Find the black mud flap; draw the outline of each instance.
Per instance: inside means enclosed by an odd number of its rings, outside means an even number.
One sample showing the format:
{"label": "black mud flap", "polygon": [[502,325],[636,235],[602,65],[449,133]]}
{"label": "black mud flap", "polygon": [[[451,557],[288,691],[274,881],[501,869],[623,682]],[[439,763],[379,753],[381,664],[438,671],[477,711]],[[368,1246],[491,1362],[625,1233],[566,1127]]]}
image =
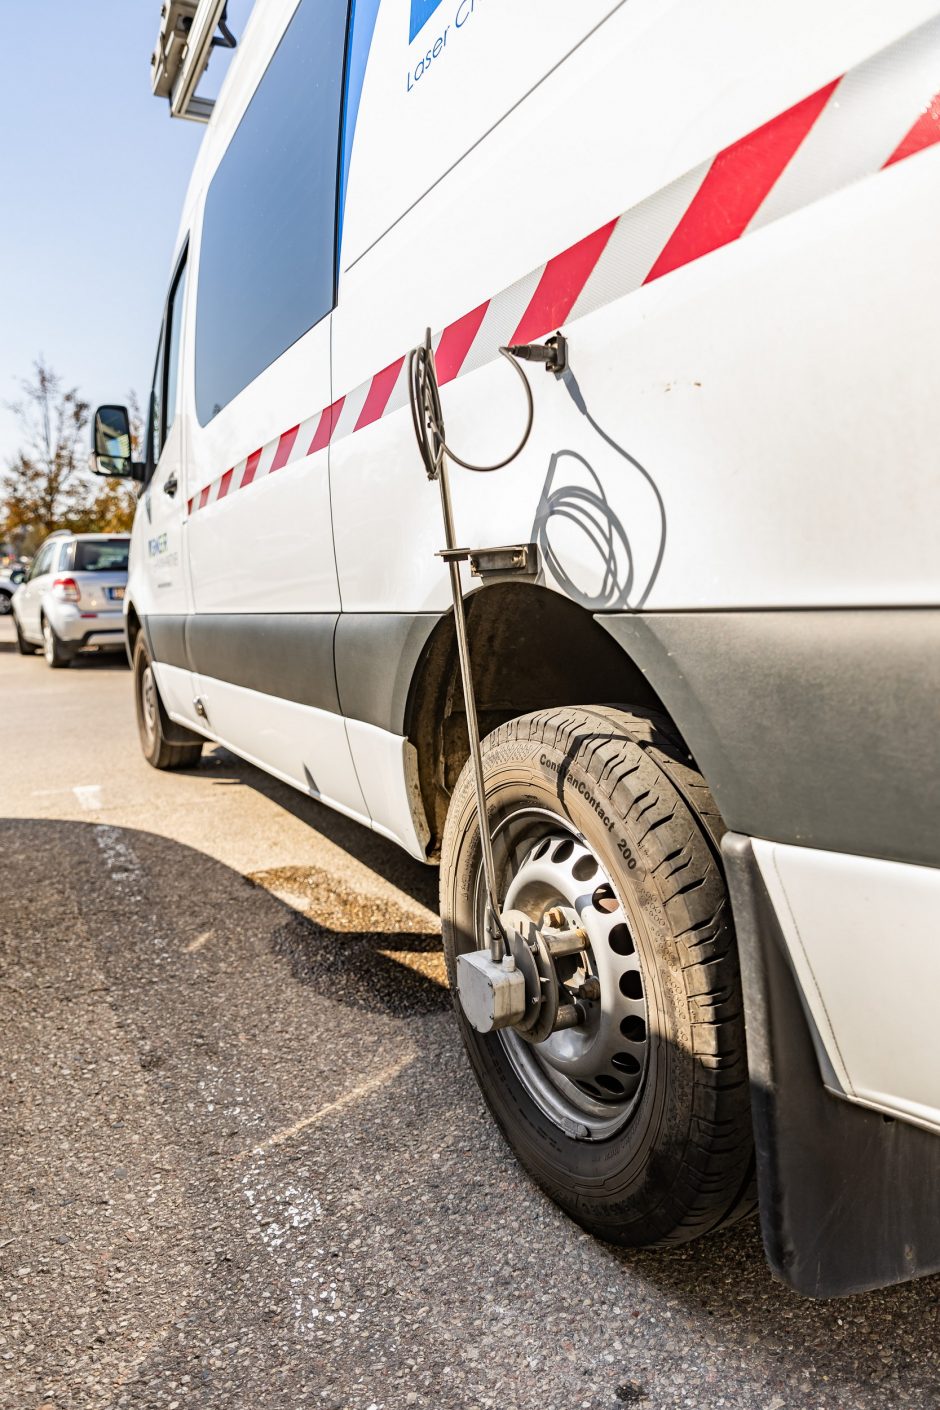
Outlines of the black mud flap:
{"label": "black mud flap", "polygon": [[821,1299],[866,1291],[940,1270],[940,1137],[905,1122],[888,1118],[832,1094],[824,1085],[811,1030],[778,923],[747,837],[728,833],[722,843],[735,917],[743,981],[762,1235],[770,1267],[781,1280],[800,1293]]}

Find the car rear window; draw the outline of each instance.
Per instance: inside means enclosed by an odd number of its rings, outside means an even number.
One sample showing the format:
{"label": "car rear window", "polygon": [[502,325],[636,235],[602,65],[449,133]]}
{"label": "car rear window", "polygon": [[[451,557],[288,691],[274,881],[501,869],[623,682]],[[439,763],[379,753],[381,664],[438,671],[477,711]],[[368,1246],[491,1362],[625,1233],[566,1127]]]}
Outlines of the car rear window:
{"label": "car rear window", "polygon": [[116,571],[126,571],[128,566],[129,542],[128,538],[118,540],[87,540],[75,542],[75,551],[74,570],[95,572]]}

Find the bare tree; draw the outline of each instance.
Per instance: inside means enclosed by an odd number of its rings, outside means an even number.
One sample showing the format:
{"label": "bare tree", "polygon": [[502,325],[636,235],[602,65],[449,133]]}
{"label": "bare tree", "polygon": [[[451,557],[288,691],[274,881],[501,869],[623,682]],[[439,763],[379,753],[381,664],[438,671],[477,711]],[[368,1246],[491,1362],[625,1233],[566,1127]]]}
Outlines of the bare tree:
{"label": "bare tree", "polygon": [[[55,528],[68,528],[78,531],[115,531],[130,528],[136,502],[136,486],[118,481],[97,482],[84,473],[89,407],[75,388],[66,388],[60,376],[40,357],[34,365],[32,378],[22,381],[22,398],[9,405],[19,421],[23,436],[22,446],[0,477],[0,535],[11,539],[21,552],[31,552]],[[139,446],[141,419],[136,397],[129,398]]]}

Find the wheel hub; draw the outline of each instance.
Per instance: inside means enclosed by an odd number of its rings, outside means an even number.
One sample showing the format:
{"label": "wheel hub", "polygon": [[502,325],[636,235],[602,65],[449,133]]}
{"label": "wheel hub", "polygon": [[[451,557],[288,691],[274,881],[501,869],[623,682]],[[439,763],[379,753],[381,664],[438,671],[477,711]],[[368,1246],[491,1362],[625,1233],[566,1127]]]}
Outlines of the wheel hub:
{"label": "wheel hub", "polygon": [[[542,1107],[566,1130],[577,1124],[582,1135],[600,1134],[632,1107],[642,1085],[648,1057],[648,1019],[644,979],[629,919],[605,871],[581,837],[558,826],[547,832],[542,821],[539,836],[513,840],[506,853],[516,861],[504,871],[502,922],[516,975],[517,994],[521,996],[519,974],[524,982],[524,1000],[517,998],[515,1011],[494,1024],[519,1076]],[[458,976],[463,1001],[461,962],[471,956],[459,957]],[[471,955],[486,965],[483,951]],[[593,1119],[588,1127],[580,1124],[585,1115]]]}
{"label": "wheel hub", "polygon": [[148,665],[144,670],[141,683],[141,689],[142,707],[145,730],[149,740],[153,737],[156,725],[156,691],[152,668]]}

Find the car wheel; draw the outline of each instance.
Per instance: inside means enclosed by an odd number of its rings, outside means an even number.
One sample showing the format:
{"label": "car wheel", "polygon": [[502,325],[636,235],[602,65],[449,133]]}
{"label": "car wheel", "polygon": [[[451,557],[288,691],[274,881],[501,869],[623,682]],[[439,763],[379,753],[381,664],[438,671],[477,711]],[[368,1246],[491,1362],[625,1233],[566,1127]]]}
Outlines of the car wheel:
{"label": "car wheel", "polygon": [[9,615],[12,611],[12,594],[4,590],[0,590],[0,616]]}
{"label": "car wheel", "polygon": [[136,710],[139,735],[142,750],[147,761],[156,769],[165,770],[192,768],[198,764],[202,748],[202,742],[199,736],[170,720],[161,701],[152,662],[142,632],[137,638],[133,660]]}
{"label": "car wheel", "polygon": [[[721,826],[706,786],[665,719],[612,708],[589,707],[541,712],[505,724],[482,744],[500,909],[525,914],[536,927],[562,925],[579,934],[582,950],[550,960],[549,984],[579,1021],[535,1041],[511,1027],[484,1034],[474,1030],[456,1005],[463,1038],[480,1087],[508,1142],[538,1183],[584,1228],[612,1242],[632,1246],[679,1243],[739,1217],[753,1208],[753,1156],[743,1012],[732,918],[718,848]],[[459,778],[448,812],[442,849],[441,906],[445,954],[454,991],[458,954],[485,946],[485,897],[472,771],[468,763]]]}
{"label": "car wheel", "polygon": [[68,651],[54,630],[49,619],[44,616],[42,619],[43,653],[47,665],[54,669],[61,669],[69,666],[73,658],[72,653]]}
{"label": "car wheel", "polygon": [[39,649],[33,643],[29,642],[23,634],[17,617],[14,609],[12,613],[18,649],[20,654],[26,656],[30,656],[36,654]]}

